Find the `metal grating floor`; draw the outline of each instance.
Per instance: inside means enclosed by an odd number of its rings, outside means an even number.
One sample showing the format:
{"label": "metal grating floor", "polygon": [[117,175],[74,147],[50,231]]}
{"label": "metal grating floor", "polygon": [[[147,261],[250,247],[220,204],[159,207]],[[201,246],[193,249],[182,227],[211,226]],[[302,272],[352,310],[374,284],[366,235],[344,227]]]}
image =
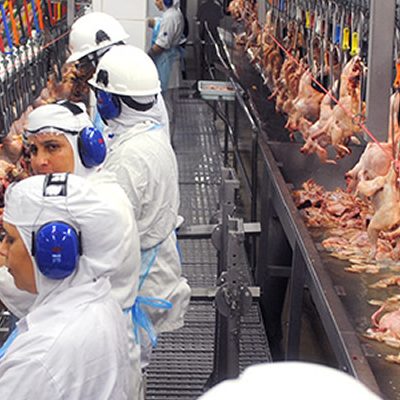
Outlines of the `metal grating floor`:
{"label": "metal grating floor", "polygon": [[[203,393],[203,388],[212,370],[213,362],[215,319],[215,309],[212,302],[192,301],[185,320],[185,326],[177,331],[160,335],[159,343],[153,354],[153,358],[148,371],[146,400],[195,400]],[[207,224],[215,213],[218,205],[218,191],[221,180],[221,171],[222,159],[211,110],[201,100],[185,99],[185,101],[179,100],[175,103],[176,121],[174,141],[180,172],[180,186],[181,202],[180,213],[185,219],[185,224]],[[209,287],[215,285],[217,276],[217,253],[210,240],[180,240],[183,259],[183,273],[192,287]],[[243,319],[241,330],[241,343],[240,365],[242,369],[252,364],[271,360],[269,349],[259,310],[258,304],[254,303],[250,311]],[[246,264],[244,254],[242,264]]]}

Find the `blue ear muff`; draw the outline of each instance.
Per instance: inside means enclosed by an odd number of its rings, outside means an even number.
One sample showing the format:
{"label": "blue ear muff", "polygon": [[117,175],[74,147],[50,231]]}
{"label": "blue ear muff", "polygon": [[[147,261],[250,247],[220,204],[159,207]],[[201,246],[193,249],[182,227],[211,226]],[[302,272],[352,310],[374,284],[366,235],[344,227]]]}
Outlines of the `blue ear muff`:
{"label": "blue ear muff", "polygon": [[38,268],[42,274],[48,278],[58,280],[63,279],[71,275],[75,270],[78,264],[79,257],[82,253],[80,236],[72,226],[64,222],[56,221],[44,224],[36,233],[32,232],[32,254],[35,258]]}
{"label": "blue ear muff", "polygon": [[169,8],[170,7],[173,5],[173,0],[163,0],[165,7]]}
{"label": "blue ear muff", "polygon": [[87,168],[91,168],[100,165],[105,159],[107,150],[106,149],[106,145],[103,136],[101,132],[95,128],[91,127],[86,127],[79,133],[78,140],[78,148],[81,161],[83,165]]}
{"label": "blue ear muff", "polygon": [[108,120],[113,119],[119,116],[121,112],[121,104],[119,98],[111,93],[110,93],[97,89],[96,92],[97,108],[99,113],[103,120]]}

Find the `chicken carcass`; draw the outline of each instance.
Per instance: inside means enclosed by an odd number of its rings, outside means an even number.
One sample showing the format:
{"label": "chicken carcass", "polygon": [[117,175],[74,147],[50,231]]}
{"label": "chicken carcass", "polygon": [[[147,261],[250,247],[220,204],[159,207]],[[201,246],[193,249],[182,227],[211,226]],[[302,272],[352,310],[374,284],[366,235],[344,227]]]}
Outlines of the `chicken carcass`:
{"label": "chicken carcass", "polygon": [[53,103],[59,100],[67,99],[74,102],[87,102],[89,93],[89,87],[87,82],[93,74],[95,69],[91,64],[88,64],[83,66],[72,63],[63,64],[62,71],[62,78],[61,82],[58,82],[55,73],[51,74],[48,80],[47,85],[42,91],[38,99],[36,99],[33,105],[34,108],[41,106],[41,105]]}
{"label": "chicken carcass", "polygon": [[245,9],[245,0],[234,0],[230,2],[227,9],[234,19],[239,20],[242,18],[242,14],[244,9]]}
{"label": "chicken carcass", "polygon": [[[394,165],[393,165],[385,176],[380,176],[368,181],[360,181],[357,187],[357,191],[362,194],[371,199],[374,209],[374,214],[367,228],[368,235],[372,245],[371,254],[371,258],[375,258],[378,238],[380,232],[386,232],[399,226],[400,222],[400,194],[398,184],[398,174]],[[394,259],[398,259],[400,254],[399,243],[397,239],[394,255]]]}
{"label": "chicken carcass", "polygon": [[388,173],[391,163],[390,153],[392,146],[390,143],[382,143],[378,144],[374,142],[368,143],[357,164],[349,171],[345,174],[348,190],[352,192],[356,191],[359,182],[372,180],[379,176],[384,176]]}
{"label": "chicken carcass", "polygon": [[360,158],[359,162],[349,171],[345,175],[349,191],[356,191],[358,183],[364,180],[371,180],[379,176],[384,176],[388,173],[391,163],[391,155],[393,151],[393,139],[396,144],[398,141],[400,130],[399,124],[400,92],[396,91],[391,97],[391,109],[390,116],[389,133],[387,142],[376,143],[372,142],[368,144]]}
{"label": "chicken carcass", "polygon": [[377,282],[369,286],[372,288],[386,288],[390,286],[400,286],[400,276],[398,275],[393,275],[386,278],[381,279]]}
{"label": "chicken carcass", "polygon": [[400,348],[400,309],[399,296],[394,296],[383,302],[373,301],[369,303],[380,305],[380,308],[371,316],[372,327],[368,329],[364,335],[365,337],[382,342],[392,347]]}
{"label": "chicken carcass", "polygon": [[320,106],[322,100],[324,96],[324,94],[313,87],[312,82],[312,76],[310,72],[306,70],[301,77],[299,84],[298,96],[293,100],[293,111],[289,118],[285,127],[292,132],[297,131],[302,131],[308,127],[319,118]]}
{"label": "chicken carcass", "polygon": [[355,57],[341,76],[341,85],[340,92],[342,95],[339,102],[332,109],[331,104],[331,91],[326,94],[321,105],[321,112],[320,116],[321,122],[317,121],[317,123],[305,133],[306,143],[302,150],[303,153],[308,153],[316,152],[323,162],[334,162],[336,161],[327,159],[327,152],[323,149],[330,144],[336,151],[338,159],[351,152],[346,145],[351,140],[359,143],[357,138],[354,135],[360,131],[360,125],[353,120],[353,115],[358,115],[361,109],[362,116],[365,110],[365,105],[360,103],[360,79],[363,68],[359,57]]}

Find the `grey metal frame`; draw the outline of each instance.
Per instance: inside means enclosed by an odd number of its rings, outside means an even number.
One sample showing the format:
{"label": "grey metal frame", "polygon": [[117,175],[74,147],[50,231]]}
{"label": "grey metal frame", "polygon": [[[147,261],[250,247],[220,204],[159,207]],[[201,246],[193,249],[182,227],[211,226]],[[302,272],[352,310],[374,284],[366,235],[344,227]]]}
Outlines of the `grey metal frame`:
{"label": "grey metal frame", "polygon": [[394,41],[396,0],[386,0],[383,2],[379,0],[371,0],[370,5],[370,20],[368,58],[367,104],[367,126],[379,141],[386,141],[389,124],[390,101],[389,97],[391,93],[393,64],[393,51]]}
{"label": "grey metal frame", "polygon": [[[264,191],[261,199],[262,215],[262,231],[260,239],[260,248],[266,247],[271,240],[265,237],[270,221],[270,213],[274,211],[282,225],[283,229],[293,251],[290,279],[290,292],[289,296],[290,308],[288,331],[288,338],[285,355],[285,359],[298,359],[301,309],[304,287],[307,284],[340,368],[356,377],[377,393],[381,392],[365,356],[356,333],[334,288],[331,280],[322,262],[319,254],[293,201],[288,187],[269,147],[265,140],[261,139],[260,145],[264,166],[264,177],[263,184],[267,186],[269,191]],[[261,274],[261,269],[270,267],[261,259],[257,266],[257,275]]]}

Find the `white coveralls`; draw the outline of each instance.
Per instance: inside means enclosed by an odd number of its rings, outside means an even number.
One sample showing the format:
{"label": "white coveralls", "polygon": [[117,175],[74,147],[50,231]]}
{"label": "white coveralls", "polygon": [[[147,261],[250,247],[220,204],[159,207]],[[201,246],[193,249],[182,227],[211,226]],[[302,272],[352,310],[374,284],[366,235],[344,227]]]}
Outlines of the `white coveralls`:
{"label": "white coveralls", "polygon": [[120,238],[130,226],[125,210],[119,209],[101,198],[87,180],[73,175],[68,176],[67,196],[43,197],[44,175],[29,178],[8,189],[4,217],[5,221],[16,226],[27,249],[31,249],[32,233],[45,223],[51,221],[62,221],[72,225],[81,232],[83,253],[80,257],[77,269],[67,278],[59,280],[49,279],[39,272],[36,261],[32,258],[38,294],[30,312],[17,323],[17,328],[0,352],[0,399],[5,400],[25,400],[29,399],[52,400],[108,400],[113,399],[126,400],[134,398],[130,381],[131,368],[126,354],[128,350],[128,339],[126,333],[126,321],[119,305],[111,295],[109,277],[122,262],[124,251]]}
{"label": "white coveralls", "polygon": [[[143,306],[149,315],[155,329],[156,333],[175,330],[183,325],[183,319],[189,303],[191,292],[186,280],[181,275],[181,266],[175,233],[179,204],[178,174],[176,157],[170,144],[165,135],[163,127],[159,125],[160,117],[154,118],[154,109],[149,112],[141,112],[131,109],[123,103],[119,117],[109,121],[109,129],[114,135],[103,169],[116,173],[118,182],[125,191],[133,207],[139,230],[142,258],[141,285],[138,296],[162,299],[172,302],[172,309],[162,309],[154,307]],[[142,367],[146,367],[151,350],[151,344],[141,342]]]}
{"label": "white coveralls", "polygon": [[[64,134],[73,148],[74,156],[75,174],[89,179],[93,184],[97,193],[108,202],[126,213],[126,219],[127,229],[121,232],[119,249],[122,253],[121,263],[110,278],[112,287],[111,292],[124,311],[130,309],[134,303],[137,295],[140,269],[140,249],[138,229],[129,200],[124,191],[117,182],[115,175],[104,171],[96,171],[97,168],[87,168],[83,165],[79,155],[77,140],[77,135]],[[35,110],[30,116],[28,129],[37,129],[43,125],[63,127],[64,129],[79,130],[83,127],[92,125],[86,113],[75,116],[67,109],[58,105],[46,105]],[[0,298],[8,309],[20,319],[29,312],[35,299],[34,295],[16,288],[12,277],[5,267],[0,267]],[[129,356],[132,367],[131,381],[133,387],[140,391],[141,384],[140,357],[140,348],[135,337],[131,313],[125,312],[125,316],[129,339]],[[141,398],[139,393],[135,399]],[[109,233],[114,235],[113,230]]]}

